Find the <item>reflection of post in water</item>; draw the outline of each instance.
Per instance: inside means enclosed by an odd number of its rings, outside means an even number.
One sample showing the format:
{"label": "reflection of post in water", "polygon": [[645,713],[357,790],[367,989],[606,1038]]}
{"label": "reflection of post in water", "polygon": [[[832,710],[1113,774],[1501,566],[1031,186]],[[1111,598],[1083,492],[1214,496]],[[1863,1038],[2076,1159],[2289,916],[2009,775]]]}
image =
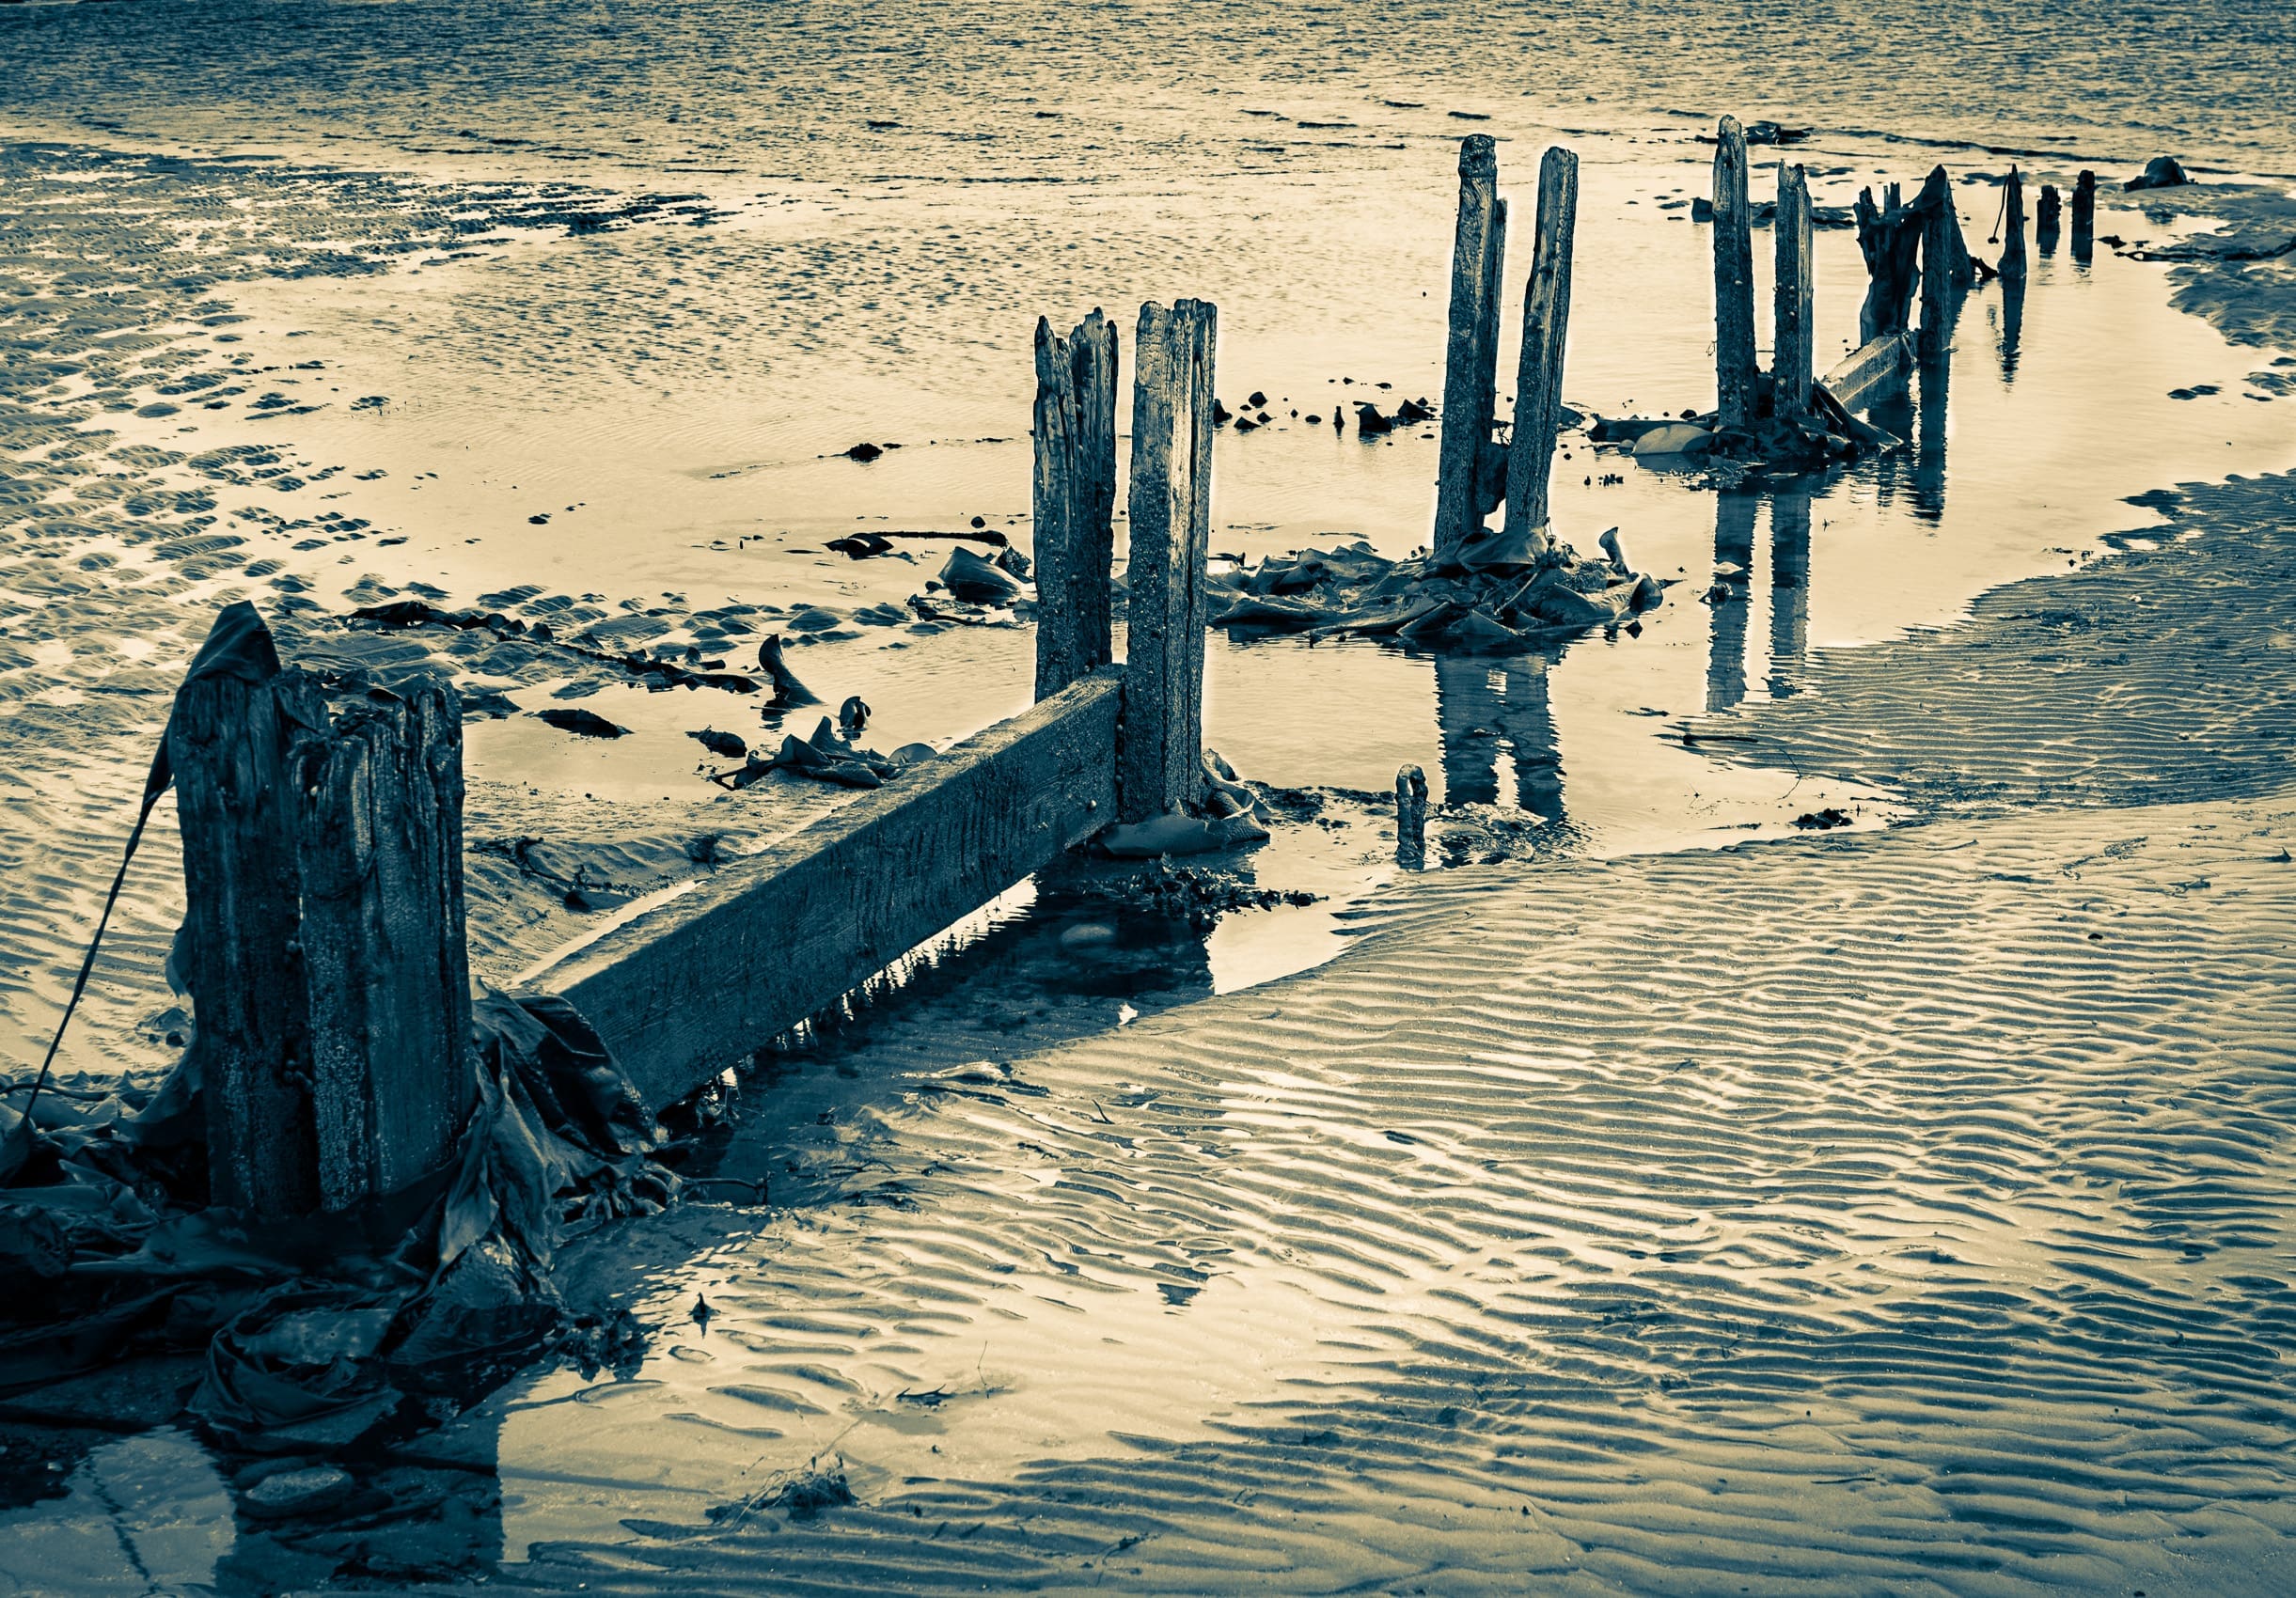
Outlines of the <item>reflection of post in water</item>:
{"label": "reflection of post in water", "polygon": [[1807,587],[1810,568],[1811,498],[1807,493],[1778,494],[1771,501],[1771,560],[1770,659],[1768,687],[1771,698],[1785,698],[1798,691],[1795,681],[1807,650]]}
{"label": "reflection of post in water", "polygon": [[2005,275],[2000,280],[2002,294],[2000,354],[2005,384],[2014,379],[2019,359],[2022,317],[2025,303],[2026,284],[2021,277],[2014,280]]}
{"label": "reflection of post in water", "polygon": [[1514,767],[1517,803],[1525,810],[1552,822],[1563,818],[1562,771],[1548,687],[1549,660],[1542,656],[1486,657],[1439,655],[1436,660],[1439,717],[1446,804],[1497,804],[1499,796],[1497,760],[1502,745]]}
{"label": "reflection of post in water", "polygon": [[1724,710],[1743,700],[1747,690],[1745,665],[1751,569],[1753,557],[1753,534],[1758,495],[1743,491],[1723,491],[1717,494],[1715,557],[1718,576],[1727,596],[1711,603],[1710,654],[1706,703],[1708,712]]}
{"label": "reflection of post in water", "polygon": [[1918,519],[1933,524],[1942,520],[1944,493],[1952,350],[1950,329],[1933,356],[1926,351],[1916,368],[1913,413],[1906,435],[1912,439],[1911,462],[1913,513]]}

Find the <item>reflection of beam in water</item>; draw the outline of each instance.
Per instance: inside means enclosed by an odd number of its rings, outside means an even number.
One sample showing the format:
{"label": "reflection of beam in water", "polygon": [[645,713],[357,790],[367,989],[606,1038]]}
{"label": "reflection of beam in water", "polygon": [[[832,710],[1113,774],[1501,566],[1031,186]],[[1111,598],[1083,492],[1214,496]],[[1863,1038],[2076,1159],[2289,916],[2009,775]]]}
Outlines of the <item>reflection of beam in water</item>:
{"label": "reflection of beam in water", "polygon": [[1561,765],[1549,693],[1547,658],[1534,655],[1496,659],[1439,654],[1436,660],[1439,717],[1446,804],[1497,804],[1499,796],[1498,758],[1502,751],[1509,757],[1515,775],[1516,802],[1525,810],[1551,822],[1564,815]]}
{"label": "reflection of beam in water", "polygon": [[1770,619],[1770,657],[1768,689],[1771,698],[1788,697],[1798,691],[1795,682],[1807,649],[1807,588],[1810,560],[1811,496],[1805,493],[1784,493],[1771,500]]}
{"label": "reflection of beam in water", "polygon": [[1710,605],[1710,648],[1706,704],[1708,712],[1728,709],[1743,700],[1747,688],[1745,664],[1751,571],[1753,560],[1753,534],[1758,496],[1753,493],[1724,490],[1717,494],[1715,557],[1717,567],[1736,566],[1739,574],[1723,579],[1729,597]]}
{"label": "reflection of beam in water", "polygon": [[2001,335],[2000,354],[2005,384],[2014,380],[2019,360],[2026,287],[2025,281],[2004,278],[2002,282]]}

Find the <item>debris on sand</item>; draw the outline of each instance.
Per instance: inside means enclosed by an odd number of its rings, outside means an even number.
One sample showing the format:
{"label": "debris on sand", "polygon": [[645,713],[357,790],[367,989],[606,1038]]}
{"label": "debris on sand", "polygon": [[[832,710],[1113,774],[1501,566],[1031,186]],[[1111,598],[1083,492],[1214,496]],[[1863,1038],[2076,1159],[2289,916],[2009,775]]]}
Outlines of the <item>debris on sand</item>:
{"label": "debris on sand", "polygon": [[742,759],[748,753],[747,741],[738,734],[708,728],[696,731],[689,731],[687,735],[702,744],[711,753],[729,759]]}
{"label": "debris on sand", "polygon": [[885,453],[884,449],[875,444],[864,441],[857,444],[839,453],[843,457],[863,463],[875,461]]}
{"label": "debris on sand", "polygon": [[1653,575],[1633,572],[1613,559],[1584,560],[1566,545],[1555,545],[1543,529],[1525,536],[1486,531],[1454,551],[1389,561],[1363,541],[1269,557],[1256,568],[1219,574],[1211,580],[1229,596],[1210,624],[1234,630],[1308,633],[1312,638],[1345,635],[1382,636],[1457,650],[1500,650],[1523,648],[1545,636],[1617,625],[1662,603],[1664,584]]}
{"label": "debris on sand", "polygon": [[616,739],[628,735],[627,729],[587,709],[576,707],[550,707],[530,713],[559,730],[586,737]]}
{"label": "debris on sand", "polygon": [[850,1506],[856,1503],[841,1459],[825,1468],[817,1458],[802,1469],[777,1476],[763,1492],[745,1499],[713,1507],[705,1512],[714,1524],[738,1523],[759,1511],[785,1510],[793,1521],[810,1521],[826,1509]]}
{"label": "debris on sand", "polygon": [[1020,596],[1020,583],[1001,566],[964,548],[953,549],[936,580],[954,599],[970,603],[995,606],[1010,603]]}
{"label": "debris on sand", "polygon": [[1802,830],[1830,830],[1851,825],[1853,819],[1840,808],[1830,807],[1812,813],[1805,813],[1796,818],[1792,825]]}
{"label": "debris on sand", "polygon": [[930,745],[906,744],[890,757],[851,744],[825,715],[809,739],[787,735],[775,754],[767,758],[749,751],[741,769],[711,775],[712,781],[734,791],[744,790],[776,771],[851,788],[874,790],[908,765],[934,753]]}
{"label": "debris on sand", "polygon": [[767,675],[776,689],[771,702],[775,707],[785,707],[821,703],[820,699],[796,676],[784,660],[782,641],[778,634],[768,634],[760,644],[758,653],[760,666]]}
{"label": "debris on sand", "polygon": [[2129,191],[2149,190],[2187,185],[2192,180],[2174,158],[2164,155],[2152,158],[2140,175],[2126,181],[2124,188]]}

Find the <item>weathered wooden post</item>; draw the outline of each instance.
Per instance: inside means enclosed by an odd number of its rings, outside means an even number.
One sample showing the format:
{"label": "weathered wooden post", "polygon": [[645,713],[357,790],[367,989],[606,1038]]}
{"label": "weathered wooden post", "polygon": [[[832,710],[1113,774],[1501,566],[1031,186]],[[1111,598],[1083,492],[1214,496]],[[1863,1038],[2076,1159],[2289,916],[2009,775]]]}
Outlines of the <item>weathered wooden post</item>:
{"label": "weathered wooden post", "polygon": [[234,670],[193,674],[179,696],[167,741],[178,789],[187,895],[187,976],[208,1112],[212,1199],[273,1219],[342,1209],[398,1189],[445,1165],[475,1100],[462,872],[461,710],[452,687],[432,681],[343,694],[308,673],[284,666],[251,607],[233,606],[218,623],[247,630]]}
{"label": "weathered wooden post", "polygon": [[2013,164],[2006,179],[2004,200],[2004,248],[1998,271],[2005,282],[2021,283],[2027,274],[2027,259],[2025,237],[2025,213],[2021,175]]}
{"label": "weathered wooden post", "polygon": [[1548,525],[1551,465],[1560,432],[1561,399],[1570,299],[1579,162],[1574,152],[1556,147],[1548,149],[1541,163],[1532,270],[1527,284],[1514,424],[1509,444],[1505,532],[1510,535],[1541,535]]}
{"label": "weathered wooden post", "polygon": [[1905,332],[1915,286],[1916,262],[1923,234],[1920,201],[1911,210],[1896,204],[1897,187],[1891,184],[1887,208],[1877,209],[1870,189],[1862,190],[1856,206],[1857,236],[1869,275],[1866,294],[1861,307],[1861,340],[1867,345],[1887,334]]}
{"label": "weathered wooden post", "polygon": [[1814,271],[1811,203],[1803,165],[1780,161],[1778,197],[1774,220],[1773,360],[1773,408],[1780,415],[1799,416],[1807,411],[1814,374]]}
{"label": "weathered wooden post", "polygon": [[1041,317],[1035,331],[1036,398],[1034,415],[1032,512],[1037,612],[1035,695],[1040,701],[1113,659],[1109,597],[1116,468],[1115,405],[1118,357],[1116,327],[1096,307],[1068,337],[1059,337]]}
{"label": "weathered wooden post", "polygon": [[1750,431],[1756,418],[1757,383],[1750,208],[1748,201],[1747,146],[1738,119],[1725,116],[1720,121],[1712,180],[1712,215],[1719,427]]}
{"label": "weathered wooden post", "polygon": [[1398,769],[1394,785],[1396,811],[1396,856],[1398,864],[1408,870],[1423,868],[1425,856],[1425,824],[1428,787],[1423,772],[1416,764],[1407,764]]}
{"label": "weathered wooden post", "polygon": [[2059,190],[2052,184],[2043,184],[2039,192],[2036,214],[2036,243],[2039,253],[2045,256],[2052,254],[2061,235],[2063,203]]}
{"label": "weathered wooden post", "polygon": [[1951,183],[1943,166],[1935,166],[1916,198],[1914,210],[1921,213],[1920,352],[1925,358],[1943,357],[1950,346],[1951,334],[1962,299],[1974,273],[1960,231]]}
{"label": "weathered wooden post", "polygon": [[1125,822],[1140,822],[1198,801],[1202,791],[1202,701],[1206,616],[1204,580],[1209,540],[1217,307],[1207,303],[1181,299],[1168,308],[1151,302],[1141,306],[1136,338],[1128,513],[1130,537],[1124,707],[1118,761],[1120,817]]}
{"label": "weathered wooden post", "polygon": [[2071,199],[2071,253],[2076,260],[2085,262],[2093,257],[2095,207],[2097,185],[2094,171],[2084,169],[2078,173]]}
{"label": "weathered wooden post", "polygon": [[1498,196],[1495,143],[1488,134],[1471,134],[1463,139],[1458,162],[1459,196],[1450,299],[1443,407],[1440,429],[1434,546],[1439,552],[1457,547],[1480,528],[1493,503],[1484,493],[1489,476],[1484,461],[1492,444],[1499,315],[1507,209]]}

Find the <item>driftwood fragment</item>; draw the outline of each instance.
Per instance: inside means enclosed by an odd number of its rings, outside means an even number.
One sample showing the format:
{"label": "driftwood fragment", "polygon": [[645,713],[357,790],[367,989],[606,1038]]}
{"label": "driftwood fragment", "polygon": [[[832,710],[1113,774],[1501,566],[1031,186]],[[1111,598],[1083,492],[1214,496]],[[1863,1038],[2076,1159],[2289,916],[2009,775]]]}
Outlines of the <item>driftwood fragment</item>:
{"label": "driftwood fragment", "polygon": [[1757,416],[1757,369],[1746,144],[1742,128],[1734,117],[1722,118],[1713,165],[1712,238],[1715,295],[1718,422],[1721,428],[1751,431]]}
{"label": "driftwood fragment", "polygon": [[1118,358],[1116,328],[1096,308],[1068,337],[1060,337],[1040,318],[1035,334],[1036,395],[1032,501],[1037,597],[1036,697],[1042,699],[1112,660],[1110,601],[1113,506],[1116,481],[1115,405]]}
{"label": "driftwood fragment", "polygon": [[1508,536],[1540,534],[1548,525],[1551,467],[1561,428],[1561,397],[1570,301],[1579,164],[1575,153],[1558,147],[1548,149],[1541,162],[1532,267],[1527,285],[1514,423],[1509,443],[1504,530]]}
{"label": "driftwood fragment", "polygon": [[1458,161],[1459,191],[1448,322],[1444,396],[1440,430],[1434,546],[1439,552],[1463,543],[1481,525],[1489,506],[1486,461],[1494,422],[1498,322],[1507,210],[1498,196],[1495,143],[1488,134],[1471,134],[1463,139]]}

